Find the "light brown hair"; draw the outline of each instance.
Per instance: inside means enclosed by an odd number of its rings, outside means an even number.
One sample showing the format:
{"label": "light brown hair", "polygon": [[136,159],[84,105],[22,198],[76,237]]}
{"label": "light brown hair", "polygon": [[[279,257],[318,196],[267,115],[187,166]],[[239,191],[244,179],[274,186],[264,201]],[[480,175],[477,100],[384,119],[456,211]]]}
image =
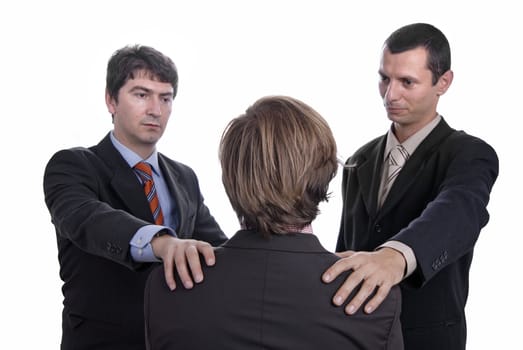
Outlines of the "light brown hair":
{"label": "light brown hair", "polygon": [[247,228],[256,229],[267,236],[272,233],[286,233],[290,226],[302,227],[312,222],[319,212],[318,206],[320,202],[328,199],[328,185],[337,172],[337,153],[335,141],[327,122],[316,111],[306,104],[294,98],[283,96],[268,96],[258,100],[241,115],[230,122],[222,135],[219,152],[222,169],[222,180],[231,204],[242,224]]}

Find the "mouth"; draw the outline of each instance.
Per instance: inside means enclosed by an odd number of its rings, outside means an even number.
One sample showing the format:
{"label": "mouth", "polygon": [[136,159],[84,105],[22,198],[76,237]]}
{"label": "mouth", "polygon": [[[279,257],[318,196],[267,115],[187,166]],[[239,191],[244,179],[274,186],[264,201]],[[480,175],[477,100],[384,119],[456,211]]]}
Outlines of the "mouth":
{"label": "mouth", "polygon": [[405,108],[398,107],[386,106],[386,109],[389,114],[397,114],[402,112],[405,111]]}
{"label": "mouth", "polygon": [[160,128],[160,125],[156,123],[144,123],[142,124],[146,127],[153,128]]}

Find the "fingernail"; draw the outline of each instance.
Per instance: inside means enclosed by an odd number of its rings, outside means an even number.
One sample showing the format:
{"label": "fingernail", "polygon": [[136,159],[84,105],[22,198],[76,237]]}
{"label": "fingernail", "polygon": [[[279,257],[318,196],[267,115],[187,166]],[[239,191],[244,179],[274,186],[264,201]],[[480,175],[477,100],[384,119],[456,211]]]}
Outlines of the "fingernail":
{"label": "fingernail", "polygon": [[324,275],[324,278],[323,278],[325,282],[330,282],[331,280],[331,275],[329,274]]}
{"label": "fingernail", "polygon": [[192,281],[186,281],[185,280],[184,285],[186,289],[191,289],[193,286]]}
{"label": "fingernail", "polygon": [[208,259],[207,261],[207,265],[210,266],[214,265],[215,264],[215,260],[213,259]]}
{"label": "fingernail", "polygon": [[355,307],[353,305],[349,305],[348,309],[348,313],[351,314],[353,314],[355,310]]}
{"label": "fingernail", "polygon": [[171,291],[174,291],[175,289],[175,285],[173,284],[169,284],[169,287]]}
{"label": "fingernail", "polygon": [[334,300],[335,305],[339,305],[338,306],[342,304],[342,298],[340,296],[336,296]]}
{"label": "fingernail", "polygon": [[203,279],[203,276],[201,275],[196,275],[195,278],[194,277],[196,283],[200,283]]}
{"label": "fingernail", "polygon": [[365,309],[366,313],[371,313],[373,310],[374,309],[370,306],[367,306]]}

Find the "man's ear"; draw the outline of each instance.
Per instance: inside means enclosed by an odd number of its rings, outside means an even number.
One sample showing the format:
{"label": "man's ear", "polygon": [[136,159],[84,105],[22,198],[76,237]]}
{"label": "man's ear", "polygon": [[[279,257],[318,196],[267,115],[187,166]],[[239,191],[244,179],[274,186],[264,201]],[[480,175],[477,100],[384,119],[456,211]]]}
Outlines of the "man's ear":
{"label": "man's ear", "polygon": [[115,114],[116,110],[117,101],[112,97],[110,95],[108,91],[106,89],[105,96],[106,105],[110,114],[113,115]]}
{"label": "man's ear", "polygon": [[440,96],[444,94],[447,91],[451,84],[453,80],[453,72],[452,70],[448,70],[441,76],[440,77],[436,84],[437,91],[437,95]]}

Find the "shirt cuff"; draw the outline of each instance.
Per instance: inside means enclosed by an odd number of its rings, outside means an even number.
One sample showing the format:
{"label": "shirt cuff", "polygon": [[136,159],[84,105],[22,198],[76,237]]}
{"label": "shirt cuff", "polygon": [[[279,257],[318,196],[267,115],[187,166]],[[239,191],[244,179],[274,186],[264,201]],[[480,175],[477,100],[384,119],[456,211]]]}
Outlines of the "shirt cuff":
{"label": "shirt cuff", "polygon": [[400,252],[403,256],[406,262],[406,270],[404,276],[405,279],[412,274],[415,270],[417,266],[417,262],[413,250],[409,246],[401,242],[392,240],[386,242],[379,247],[380,248],[386,247],[391,248]]}
{"label": "shirt cuff", "polygon": [[139,262],[159,262],[160,260],[154,255],[152,247],[150,243],[154,236],[161,231],[165,231],[172,236],[176,238],[176,233],[171,228],[163,226],[155,225],[147,225],[140,228],[135,234],[129,243],[131,247],[130,252],[132,257],[134,261]]}

